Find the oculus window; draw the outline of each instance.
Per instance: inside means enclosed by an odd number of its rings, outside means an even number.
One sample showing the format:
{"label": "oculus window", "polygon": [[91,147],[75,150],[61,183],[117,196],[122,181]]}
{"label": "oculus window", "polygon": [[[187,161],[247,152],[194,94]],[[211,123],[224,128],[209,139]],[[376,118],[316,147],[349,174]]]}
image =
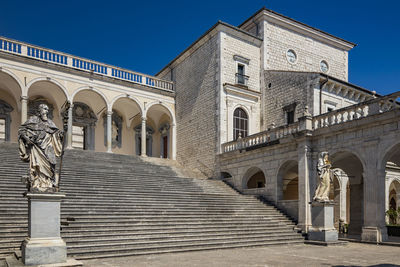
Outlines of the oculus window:
{"label": "oculus window", "polygon": [[288,62],[292,64],[296,63],[297,59],[297,56],[294,50],[293,49],[289,49],[286,53],[286,55]]}
{"label": "oculus window", "polygon": [[320,70],[325,73],[327,73],[329,71],[329,67],[328,63],[324,60],[320,62]]}

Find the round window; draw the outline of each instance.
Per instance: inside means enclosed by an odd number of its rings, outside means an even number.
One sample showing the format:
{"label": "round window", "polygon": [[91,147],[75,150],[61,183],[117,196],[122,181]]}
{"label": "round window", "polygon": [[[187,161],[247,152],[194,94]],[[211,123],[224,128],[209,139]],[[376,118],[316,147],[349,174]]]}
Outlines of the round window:
{"label": "round window", "polygon": [[320,67],[321,71],[325,73],[328,72],[329,68],[328,63],[324,60],[320,62]]}
{"label": "round window", "polygon": [[287,59],[289,62],[290,63],[294,64],[296,62],[297,58],[297,56],[295,52],[293,51],[295,50],[289,49],[286,54]]}

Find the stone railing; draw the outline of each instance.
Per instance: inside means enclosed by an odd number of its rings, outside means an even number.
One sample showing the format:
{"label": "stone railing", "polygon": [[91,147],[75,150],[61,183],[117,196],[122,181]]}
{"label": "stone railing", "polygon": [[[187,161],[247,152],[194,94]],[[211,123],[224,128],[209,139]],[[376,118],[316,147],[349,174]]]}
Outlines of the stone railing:
{"label": "stone railing", "polygon": [[56,64],[88,72],[102,75],[143,85],[163,90],[174,91],[173,82],[159,79],[155,77],[123,69],[113,66],[93,61],[48,49],[35,46],[17,41],[2,37],[0,37],[0,51],[6,52],[12,54],[16,54],[22,56]]}
{"label": "stone railing", "polygon": [[282,126],[265,131],[255,134],[242,138],[237,139],[237,140],[225,143],[222,146],[222,151],[227,152],[244,149],[270,143],[270,142],[274,141],[291,134],[297,133],[299,130],[299,123],[297,122],[292,124]]}
{"label": "stone railing", "polygon": [[399,92],[369,100],[364,102],[333,111],[313,117],[312,121],[313,129],[317,129],[355,120],[377,114],[383,113],[391,110],[396,108],[400,108],[400,104],[397,100],[400,96],[400,90]]}

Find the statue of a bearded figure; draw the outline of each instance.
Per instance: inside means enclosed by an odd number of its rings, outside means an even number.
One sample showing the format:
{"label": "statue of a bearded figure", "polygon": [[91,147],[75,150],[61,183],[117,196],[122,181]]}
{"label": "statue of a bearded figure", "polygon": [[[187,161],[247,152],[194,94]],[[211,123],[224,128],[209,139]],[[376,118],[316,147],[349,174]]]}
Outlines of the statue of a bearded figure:
{"label": "statue of a bearded figure", "polygon": [[20,159],[30,163],[29,169],[28,188],[30,192],[55,192],[58,185],[55,168],[57,162],[56,158],[61,155],[63,147],[64,132],[58,129],[54,122],[48,118],[49,107],[45,104],[40,104],[38,110],[38,114],[30,117],[25,123],[20,126],[18,133]]}
{"label": "statue of a bearded figure", "polygon": [[338,174],[330,168],[332,167],[332,166],[329,160],[329,156],[328,152],[321,152],[319,156],[317,167],[317,172],[319,177],[319,181],[318,186],[315,192],[313,200],[319,202],[329,202],[330,185],[333,180],[333,177]]}

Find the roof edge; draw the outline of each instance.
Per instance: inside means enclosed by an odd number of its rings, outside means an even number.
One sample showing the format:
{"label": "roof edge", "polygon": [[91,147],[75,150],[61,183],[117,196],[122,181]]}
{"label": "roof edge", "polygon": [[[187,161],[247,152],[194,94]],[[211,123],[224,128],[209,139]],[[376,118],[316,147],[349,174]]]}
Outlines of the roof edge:
{"label": "roof edge", "polygon": [[250,21],[256,17],[262,12],[267,12],[271,14],[275,15],[300,25],[314,31],[316,31],[321,34],[329,36],[331,38],[333,38],[345,43],[349,46],[350,46],[350,50],[351,49],[358,45],[357,44],[344,39],[336,36],[327,32],[311,26],[309,25],[281,14],[272,10],[268,9],[264,6],[264,7],[260,9],[255,13],[238,26],[238,28],[240,28]]}
{"label": "roof edge", "polygon": [[154,75],[156,77],[169,67],[177,60],[187,52],[193,47],[200,41],[214,30],[220,25],[224,26],[239,32],[246,35],[250,37],[259,40],[260,42],[264,41],[262,39],[248,32],[237,27],[227,23],[220,20],[216,23],[198,38],[185,49],[180,53],[166,65],[159,71]]}

